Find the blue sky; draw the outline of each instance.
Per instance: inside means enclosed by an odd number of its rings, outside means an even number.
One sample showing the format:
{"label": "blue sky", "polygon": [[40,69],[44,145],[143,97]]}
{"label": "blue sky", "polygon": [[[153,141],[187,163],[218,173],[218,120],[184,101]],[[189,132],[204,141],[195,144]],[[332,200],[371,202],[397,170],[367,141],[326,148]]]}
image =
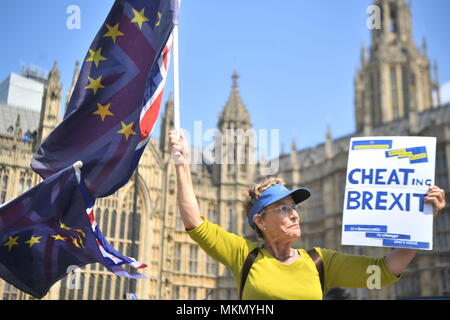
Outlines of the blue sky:
{"label": "blue sky", "polygon": [[[194,120],[203,120],[203,130],[216,127],[219,113],[227,101],[231,88],[231,75],[235,69],[240,76],[239,85],[242,98],[250,113],[252,123],[255,129],[280,129],[281,143],[287,152],[294,138],[298,148],[311,147],[324,141],[327,124],[334,138],[354,132],[353,78],[360,61],[361,42],[370,43],[370,30],[366,27],[367,9],[372,0],[291,0],[279,1],[257,0],[184,0],[181,5],[180,28],[180,76],[181,126],[192,131]],[[94,37],[109,12],[113,0],[24,0],[20,1],[2,1],[0,8],[0,33],[2,44],[0,52],[0,82],[11,72],[20,72],[20,63],[29,63],[49,71],[56,60],[61,72],[64,98],[71,82],[75,61],[82,61]],[[440,84],[450,88],[450,22],[448,16],[450,1],[446,0],[412,0],[413,30],[415,41],[420,46],[423,37],[427,37],[429,58],[438,61]],[[66,11],[70,5],[78,5],[81,11],[81,30],[70,30],[65,26],[69,15]],[[168,77],[164,102],[172,89],[172,76]],[[159,136],[159,123],[153,136]]]}

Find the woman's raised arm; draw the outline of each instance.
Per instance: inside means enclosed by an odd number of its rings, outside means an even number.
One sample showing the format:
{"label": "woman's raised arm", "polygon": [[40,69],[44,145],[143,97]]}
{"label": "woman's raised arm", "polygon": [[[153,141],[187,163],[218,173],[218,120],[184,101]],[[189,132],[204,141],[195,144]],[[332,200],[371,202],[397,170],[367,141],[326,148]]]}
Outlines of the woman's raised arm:
{"label": "woman's raised arm", "polygon": [[[180,212],[184,225],[187,230],[193,229],[202,223],[202,219],[200,217],[200,212],[197,200],[194,192],[191,175],[189,156],[189,147],[182,130],[176,131],[172,130],[169,134],[169,143],[173,161],[174,161],[176,169],[178,192],[178,199]],[[176,154],[177,150],[180,154]]]}

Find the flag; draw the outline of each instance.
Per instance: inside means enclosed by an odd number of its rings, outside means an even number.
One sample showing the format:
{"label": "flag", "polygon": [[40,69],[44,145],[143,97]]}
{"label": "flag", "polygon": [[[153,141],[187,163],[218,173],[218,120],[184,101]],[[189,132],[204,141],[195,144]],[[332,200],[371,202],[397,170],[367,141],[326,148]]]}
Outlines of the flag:
{"label": "flag", "polygon": [[138,261],[134,258],[122,255],[111,246],[99,228],[95,220],[94,214],[95,200],[87,189],[83,181],[80,181],[80,189],[83,196],[84,200],[88,207],[86,211],[90,224],[91,229],[96,238],[96,243],[104,259],[104,264],[107,268],[109,270],[119,276],[137,279],[138,278],[144,278],[146,277],[137,273],[132,275],[131,275],[122,268],[120,265],[127,264],[135,268],[145,268],[147,265]]}
{"label": "flag", "polygon": [[90,194],[83,182],[79,169],[75,165],[67,168],[49,177],[39,184],[20,196],[0,206],[0,277],[21,290],[37,298],[42,298],[54,283],[61,279],[77,267],[81,267],[87,264],[98,262],[117,275],[134,278],[143,278],[142,274],[128,274],[121,265],[128,264],[139,269],[146,266],[132,258],[123,256],[114,250],[105,240],[93,218],[94,199]]}
{"label": "flag", "polygon": [[46,178],[80,160],[84,163],[82,174],[87,187],[95,198],[108,196],[128,182],[147,144],[159,113],[170,57],[172,42],[172,30],[178,19],[178,0],[116,0],[109,14],[90,47],[82,65],[81,71],[63,120],[50,134],[42,144],[33,157],[31,165],[34,171]]}

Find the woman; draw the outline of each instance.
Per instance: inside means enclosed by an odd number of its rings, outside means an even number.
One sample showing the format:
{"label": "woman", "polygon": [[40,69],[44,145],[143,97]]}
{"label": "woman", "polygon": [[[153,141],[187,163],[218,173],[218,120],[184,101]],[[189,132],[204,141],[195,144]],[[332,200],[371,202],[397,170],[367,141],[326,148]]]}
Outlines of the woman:
{"label": "woman", "polygon": [[[379,267],[382,287],[395,283],[418,251],[410,249],[394,249],[384,258],[375,258],[345,254],[329,249],[315,248],[322,261],[324,274],[324,289],[321,285],[318,268],[308,252],[303,249],[295,249],[290,245],[301,236],[300,220],[296,205],[310,197],[310,192],[303,188],[290,191],[283,186],[282,180],[273,178],[252,186],[247,191],[247,199],[245,204],[249,224],[263,240],[264,244],[259,250],[254,250],[259,244],[231,233],[201,217],[191,178],[188,152],[189,148],[183,135],[171,130],[169,137],[172,154],[178,153],[175,162],[177,177],[180,212],[187,232],[208,254],[231,270],[238,288],[240,288],[243,265],[252,251],[257,253],[256,259],[251,266],[242,291],[242,298],[255,300],[282,299],[323,299],[323,291],[336,287],[366,288],[368,278],[367,267],[374,265]],[[432,186],[424,200],[433,204],[435,215],[445,206],[445,193],[440,187]]]}

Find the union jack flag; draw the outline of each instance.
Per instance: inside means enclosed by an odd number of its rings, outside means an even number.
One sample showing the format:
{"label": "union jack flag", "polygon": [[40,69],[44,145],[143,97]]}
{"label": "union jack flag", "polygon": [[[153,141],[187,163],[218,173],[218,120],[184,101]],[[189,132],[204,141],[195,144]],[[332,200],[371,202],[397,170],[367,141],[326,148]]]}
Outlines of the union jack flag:
{"label": "union jack flag", "polygon": [[90,224],[90,228],[95,236],[96,240],[96,244],[100,252],[104,259],[103,263],[107,269],[119,276],[137,279],[138,278],[146,278],[145,276],[137,273],[135,274],[129,274],[126,270],[121,267],[121,265],[127,264],[135,268],[139,269],[147,267],[147,265],[138,261],[131,257],[125,256],[120,253],[111,246],[99,228],[94,216],[95,200],[87,189],[79,173],[77,174],[78,180],[80,187],[80,191],[87,206],[86,213]]}
{"label": "union jack flag", "polygon": [[67,168],[50,177],[20,196],[0,206],[0,277],[21,290],[37,298],[41,298],[46,294],[53,284],[64,277],[76,267],[81,267],[87,264],[99,262],[110,271],[120,276],[134,278],[143,278],[141,274],[128,274],[121,265],[127,264],[139,269],[146,266],[132,258],[126,257],[115,251],[106,240],[98,228],[92,215],[93,199],[84,184],[78,168],[74,165]]}
{"label": "union jack flag", "polygon": [[172,42],[172,32],[178,18],[178,0],[116,0],[107,18],[91,45],[85,58],[74,90],[63,120],[44,141],[34,156],[31,165],[34,170],[44,178],[48,177],[78,161],[83,161],[82,175],[88,189],[95,198],[108,196],[127,183],[133,173],[148,142],[159,113],[170,57]]}

